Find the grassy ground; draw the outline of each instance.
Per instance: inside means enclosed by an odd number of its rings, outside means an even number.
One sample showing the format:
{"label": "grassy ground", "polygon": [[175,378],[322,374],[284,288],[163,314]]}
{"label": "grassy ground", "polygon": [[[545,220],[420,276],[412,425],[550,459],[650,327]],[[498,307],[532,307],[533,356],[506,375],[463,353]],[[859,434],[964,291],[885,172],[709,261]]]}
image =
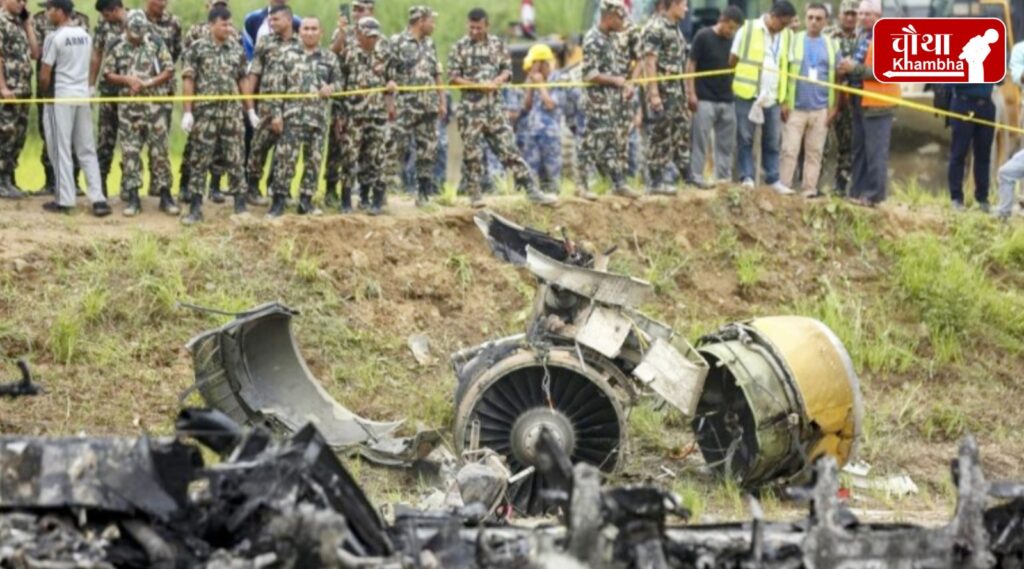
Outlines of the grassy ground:
{"label": "grassy ground", "polygon": [[[150,204],[140,220],[43,217],[34,201],[0,205],[0,352],[6,358],[29,357],[48,393],[40,398],[0,402],[0,433],[169,433],[179,393],[191,383],[190,361],[182,346],[194,334],[225,319],[178,309],[178,300],[232,311],[277,298],[303,311],[296,323],[299,343],[313,370],[333,395],[364,416],[380,419],[407,418],[409,428],[451,426],[453,382],[445,358],[449,352],[522,329],[533,290],[533,278],[493,259],[464,208],[441,208],[420,214],[399,199],[389,219],[341,218],[233,221],[224,209],[210,208],[210,222],[196,231],[185,231]],[[816,316],[833,328],[848,347],[863,381],[868,413],[860,455],[880,473],[909,472],[923,492],[910,500],[858,494],[860,506],[915,512],[949,509],[952,497],[947,465],[958,439],[969,432],[978,435],[986,468],[995,477],[1024,477],[1021,464],[1023,416],[1004,404],[1019,399],[1018,379],[1024,371],[1024,227],[999,225],[978,214],[955,215],[902,191],[902,204],[873,212],[830,201],[810,203],[729,188],[717,194],[630,203],[612,198],[594,205],[571,201],[554,210],[534,209],[518,198],[499,198],[494,205],[505,215],[544,229],[566,226],[571,234],[600,246],[619,245],[612,268],[651,280],[659,294],[645,310],[694,339],[724,323],[757,315],[792,313]],[[683,417],[644,404],[630,416],[634,450],[619,480],[655,480],[675,488],[704,520],[743,515],[742,492],[709,477],[694,454]],[[422,486],[415,479],[352,462],[353,468],[378,500],[413,499]],[[405,344],[415,331],[428,335],[437,363],[418,367]],[[771,511],[786,508],[770,491],[764,498]]]}

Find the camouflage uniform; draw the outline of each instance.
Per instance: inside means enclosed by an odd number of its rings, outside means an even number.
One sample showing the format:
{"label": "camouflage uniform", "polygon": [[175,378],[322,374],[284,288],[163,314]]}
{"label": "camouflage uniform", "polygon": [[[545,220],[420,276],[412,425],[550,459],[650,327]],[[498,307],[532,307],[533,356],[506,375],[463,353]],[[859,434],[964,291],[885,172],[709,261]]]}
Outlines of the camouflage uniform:
{"label": "camouflage uniform", "polygon": [[[275,196],[288,196],[300,154],[303,158],[303,173],[300,185],[301,196],[313,197],[319,184],[319,172],[322,161],[327,114],[330,102],[317,98],[287,100],[282,103],[282,115],[284,119],[284,130],[276,145],[273,158],[273,186],[272,191]],[[301,60],[295,62],[281,82],[281,92],[292,94],[319,92],[323,87],[330,86],[336,92],[343,87],[341,68],[336,56],[328,50],[317,48],[310,52],[304,52]]]}
{"label": "camouflage uniform", "polygon": [[[225,168],[219,171],[228,173],[230,182],[228,193],[244,193],[244,133],[242,101],[196,101],[193,105],[194,126],[188,136],[184,164],[188,164],[189,179],[184,181],[192,188],[204,188],[207,171],[219,176],[218,168]],[[239,42],[232,38],[219,45],[208,35],[192,42],[183,57],[182,77],[193,79],[195,95],[239,95],[238,81],[244,78],[246,73],[245,54]]]}
{"label": "camouflage uniform", "polygon": [[[390,164],[397,167],[408,150],[414,149],[418,190],[421,200],[436,192],[433,170],[437,155],[438,141],[439,95],[433,89],[416,92],[404,92],[397,95],[397,119],[393,132],[393,144],[396,153]],[[407,30],[391,39],[391,61],[394,80],[401,86],[428,86],[436,84],[442,72],[434,43],[429,37],[418,40]]]}
{"label": "camouflage uniform", "polygon": [[[649,189],[658,189],[664,182],[665,169],[672,162],[680,172],[688,172],[690,156],[689,117],[683,79],[657,82],[657,87],[663,106],[663,111],[656,114],[650,109],[645,95],[643,99],[644,121],[649,133],[646,160],[649,172],[648,185]],[[679,27],[661,15],[655,15],[642,32],[643,57],[657,55],[656,72],[658,77],[682,74],[685,70],[688,47]]]}
{"label": "camouflage uniform", "polygon": [[[235,163],[231,159],[234,155],[233,150],[220,145],[207,148],[213,153],[212,162],[209,168],[212,176],[218,179],[230,171],[234,173],[235,166],[241,166],[244,171],[244,149],[239,153],[243,157],[243,161]],[[191,26],[182,40],[183,59],[193,45],[202,39],[210,38],[210,23],[202,23]],[[188,136],[183,154],[186,159],[182,160],[180,168],[181,185],[191,187],[192,176],[190,169],[193,161],[186,158],[192,155],[192,144],[193,136]],[[242,45],[237,30],[232,29],[232,34],[227,38],[226,43]],[[236,189],[241,187],[242,179],[231,179],[230,184]],[[200,179],[205,183],[205,171]],[[240,109],[239,116],[245,116]],[[203,187],[199,186],[197,191]],[[242,125],[244,131],[244,121]]]}
{"label": "camouflage uniform", "polygon": [[[484,158],[484,148],[490,147],[507,169],[511,171],[518,186],[534,190],[529,168],[516,149],[513,132],[499,100],[500,94],[469,90],[463,91],[457,119],[464,149],[463,162],[467,190],[474,199],[479,199],[482,179],[485,173]],[[449,76],[479,82],[491,81],[506,72],[511,73],[511,61],[502,39],[489,35],[484,41],[477,43],[467,36],[459,40],[453,47],[449,55]]]}
{"label": "camouflage uniform", "polygon": [[[350,124],[348,130],[349,142],[348,153],[344,160],[345,164],[384,165],[393,155],[387,145],[386,131],[388,123],[388,111],[384,92],[348,97],[347,109]],[[342,61],[342,67],[345,72],[345,89],[352,90],[383,88],[393,79],[391,75],[395,67],[391,60],[392,53],[384,39],[380,38],[372,51],[368,52],[358,47],[347,51]],[[359,168],[358,175],[361,202],[365,203],[371,196],[373,208],[382,208],[386,186],[384,169],[380,167]],[[351,187],[345,186],[343,190],[342,207],[351,207]],[[371,19],[365,18],[360,25]]]}
{"label": "camouflage uniform", "polygon": [[[848,102],[836,116],[829,131],[824,152],[825,162],[822,171],[827,172],[834,169],[835,175],[834,188],[838,195],[845,195],[851,177],[853,146],[852,142],[853,134],[853,123],[852,108]],[[831,30],[826,30],[826,36],[834,39],[839,47],[837,58],[841,60],[847,57],[853,58],[857,44],[857,36],[856,32],[847,37],[839,27]]]}
{"label": "camouflage uniform", "polygon": [[[122,154],[122,190],[136,194],[142,186],[142,172],[141,151],[146,145],[149,149],[150,188],[159,183],[162,190],[171,188],[165,181],[171,179],[168,143],[168,123],[160,118],[161,105],[153,103],[123,103],[117,111],[119,123],[118,133]],[[174,64],[170,53],[159,39],[146,35],[138,46],[125,39],[115,45],[105,56],[100,71],[101,76],[111,73],[119,75],[132,75],[143,80],[155,78],[169,68],[173,69]],[[138,97],[154,96],[162,86],[139,90]],[[127,97],[130,93],[127,87],[122,87],[116,95]]]}
{"label": "camouflage uniform", "polygon": [[[18,98],[30,98],[32,94],[32,62],[28,38],[19,18],[0,8],[0,54],[3,60],[3,72],[7,87]],[[10,105],[0,105],[0,144],[0,187],[12,183],[20,154],[25,145],[30,107],[22,104]]]}
{"label": "camouflage uniform", "polygon": [[[295,35],[286,41],[274,33],[259,39],[248,73],[260,77],[259,91],[266,93],[281,93],[283,88],[282,83],[292,67],[300,63],[304,58],[304,49]],[[261,121],[255,133],[251,144],[247,167],[247,180],[250,192],[256,191],[262,179],[264,166],[267,156],[281,137],[271,129],[271,121],[275,118],[283,118],[283,100],[263,100],[257,107]]]}
{"label": "camouflage uniform", "polygon": [[[100,103],[98,107],[97,130],[97,156],[102,180],[105,185],[109,175],[117,142],[119,126],[117,105],[110,103]],[[115,22],[108,22],[101,19],[94,30],[93,49],[99,51],[104,58],[123,40],[124,24]],[[97,80],[97,90],[99,95],[103,97],[112,97],[117,95],[119,91],[117,87],[106,82],[101,75]]]}
{"label": "camouflage uniform", "polygon": [[[347,102],[345,97],[333,97],[331,104],[331,127],[328,135],[327,154],[325,178],[328,196],[337,196],[337,188],[339,184],[350,188],[354,179],[354,165],[346,164],[345,160],[350,153],[348,149],[351,144],[349,134],[347,115]],[[343,51],[336,55],[341,66],[343,76],[347,75],[347,71],[344,67],[344,55],[359,48],[355,43],[355,29],[350,29],[347,34]],[[337,38],[338,32],[336,29],[331,40],[332,45]]]}
{"label": "camouflage uniform", "polygon": [[[627,143],[631,122],[628,111],[632,106],[627,101],[622,89],[609,86],[592,86],[585,91],[584,107],[585,113],[584,140],[577,167],[577,184],[586,189],[589,173],[594,169],[611,180],[616,185],[624,182],[627,168]],[[627,77],[630,69],[627,47],[621,39],[624,35],[617,36],[603,32],[596,26],[588,31],[583,40],[584,57],[583,66],[583,80],[590,80],[597,75]]]}
{"label": "camouflage uniform", "polygon": [[[41,160],[45,173],[47,183],[45,189],[50,190],[53,177],[53,169],[50,162],[45,139],[43,122],[44,118],[44,108],[50,105],[43,105],[37,110],[37,126],[39,135],[43,142],[41,146]],[[43,46],[47,35],[56,30],[50,22],[45,10],[41,10],[32,16],[33,23],[39,45]],[[88,30],[90,26],[90,19],[79,11],[73,11],[67,25],[79,27]],[[50,90],[46,93],[42,92],[37,81],[37,97],[44,98],[53,98],[53,83],[51,82]],[[76,180],[79,169],[77,156],[72,155]],[[38,72],[42,65],[40,60],[37,64],[37,79]]]}
{"label": "camouflage uniform", "polygon": [[[562,168],[562,126],[567,96],[566,90],[561,88],[551,88],[548,93],[555,103],[554,109],[548,109],[544,106],[539,90],[533,90],[531,109],[523,113],[523,150],[524,158],[534,175],[539,180],[541,191],[558,194]],[[565,79],[556,71],[549,76],[548,82],[559,82]]]}

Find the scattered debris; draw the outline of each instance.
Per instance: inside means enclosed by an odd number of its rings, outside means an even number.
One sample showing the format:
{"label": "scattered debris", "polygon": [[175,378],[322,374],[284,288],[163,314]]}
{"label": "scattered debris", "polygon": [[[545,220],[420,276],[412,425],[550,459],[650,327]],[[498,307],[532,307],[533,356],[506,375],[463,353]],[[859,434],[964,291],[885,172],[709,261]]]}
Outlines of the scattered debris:
{"label": "scattered debris", "polygon": [[848,464],[842,469],[842,473],[848,478],[853,488],[881,492],[890,496],[900,497],[919,493],[919,489],[912,479],[907,475],[897,475],[885,477],[870,477],[871,466],[863,462],[859,462],[852,464]]}
{"label": "scattered debris", "polygon": [[409,336],[408,340],[408,344],[411,351],[418,364],[422,366],[432,365],[435,361],[430,352],[429,340],[426,335],[420,334],[414,334]]}
{"label": "scattered debris", "polygon": [[[790,489],[789,496],[810,503],[810,516],[795,522],[766,521],[755,498],[749,498],[751,520],[734,524],[686,525],[688,513],[674,494],[653,486],[602,487],[600,470],[586,463],[574,465],[550,430],[543,428],[533,449],[539,474],[548,481],[542,500],[560,516],[541,524],[481,524],[486,512],[482,502],[434,512],[397,507],[393,523],[385,523],[314,425],[309,424],[288,440],[277,442],[262,427],[244,431],[218,411],[188,410],[179,417],[177,439],[76,438],[53,439],[0,436],[0,567],[108,569],[112,567],[225,569],[258,567],[396,569],[414,568],[485,569],[589,567],[593,569],[646,568],[808,568],[851,567],[1018,568],[1024,556],[1024,483],[988,482],[979,467],[977,444],[968,437],[951,469],[958,494],[956,513],[950,523],[933,529],[904,524],[861,524],[837,497],[839,482],[835,459],[825,456],[813,468],[812,485]],[[191,438],[219,453],[222,462],[206,466]],[[481,471],[472,484],[486,500],[493,489],[490,476]],[[465,481],[476,476],[464,470]]]}
{"label": "scattered debris", "polygon": [[341,452],[358,454],[373,462],[387,466],[408,466],[425,459],[440,441],[440,433],[424,431],[411,438],[396,438],[391,435],[402,422],[376,422],[359,416],[333,399],[313,376],[301,355],[291,329],[291,319],[299,313],[278,303],[269,303],[240,314],[231,322],[219,328],[205,332],[189,341],[187,347],[193,357],[195,384],[186,394],[197,389],[207,404],[222,411],[239,423],[265,426],[275,432],[287,435],[296,433],[308,422],[315,424],[332,448]]}
{"label": "scattered debris", "polygon": [[27,396],[35,396],[42,392],[42,388],[37,384],[35,384],[29,367],[25,360],[19,358],[17,365],[21,373],[21,378],[8,383],[0,383],[0,397],[9,397],[13,398]]}

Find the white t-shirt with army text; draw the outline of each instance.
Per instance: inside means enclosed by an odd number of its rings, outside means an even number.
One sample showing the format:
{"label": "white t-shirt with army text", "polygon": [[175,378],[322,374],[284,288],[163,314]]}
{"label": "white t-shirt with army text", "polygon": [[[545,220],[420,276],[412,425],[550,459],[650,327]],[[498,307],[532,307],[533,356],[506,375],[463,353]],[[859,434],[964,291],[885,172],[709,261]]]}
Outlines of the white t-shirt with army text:
{"label": "white t-shirt with army text", "polygon": [[55,98],[85,98],[89,96],[89,73],[92,50],[92,40],[86,30],[76,26],[64,25],[45,38],[42,63],[53,67],[52,77]]}

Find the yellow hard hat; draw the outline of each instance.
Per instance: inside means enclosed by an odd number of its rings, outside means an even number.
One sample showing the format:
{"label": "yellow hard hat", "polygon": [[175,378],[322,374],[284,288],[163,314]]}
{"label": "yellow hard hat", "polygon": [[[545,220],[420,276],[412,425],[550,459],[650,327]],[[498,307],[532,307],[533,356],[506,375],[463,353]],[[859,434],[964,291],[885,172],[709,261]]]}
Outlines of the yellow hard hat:
{"label": "yellow hard hat", "polygon": [[555,61],[555,55],[551,48],[545,44],[534,44],[529,50],[524,60],[523,67],[525,71],[529,71],[532,67],[534,63],[545,61]]}

